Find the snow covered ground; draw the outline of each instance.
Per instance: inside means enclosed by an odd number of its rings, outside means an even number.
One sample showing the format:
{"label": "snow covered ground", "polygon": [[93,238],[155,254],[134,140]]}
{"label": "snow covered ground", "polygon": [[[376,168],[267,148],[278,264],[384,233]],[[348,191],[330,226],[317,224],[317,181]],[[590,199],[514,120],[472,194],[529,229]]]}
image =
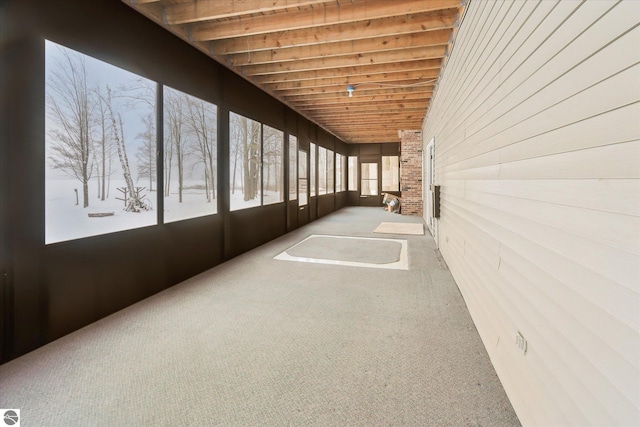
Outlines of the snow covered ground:
{"label": "snow covered ground", "polygon": [[[98,198],[97,181],[93,179],[89,185],[89,207],[83,209],[82,186],[78,180],[54,178],[46,181],[46,194],[45,243],[48,244],[142,227],[157,225],[157,192],[154,182],[154,191],[144,190],[145,201],[153,210],[135,213],[124,211],[124,201],[115,198],[122,198],[122,193],[116,189],[125,187],[124,180],[111,180],[109,197],[103,201]],[[170,196],[164,198],[164,223],[173,222],[217,213],[217,199],[207,202],[204,190],[195,188],[202,182],[185,182],[186,188],[183,192],[183,202],[179,204],[177,190],[172,189]],[[231,195],[231,211],[260,206],[260,195],[255,199],[244,202],[241,190]],[[272,191],[264,195],[264,205],[281,202],[281,195]],[[99,217],[89,217],[89,214],[112,213],[114,215]],[[136,186],[145,186],[140,181]]]}
{"label": "snow covered ground", "polygon": [[[235,194],[230,194],[230,210],[232,211],[244,209],[254,207],[260,206],[260,194],[258,193],[257,197],[251,200],[245,201],[241,190],[236,190]],[[272,191],[270,191],[264,195],[263,205],[278,203],[283,201],[280,194]]]}
{"label": "snow covered ground", "polygon": [[[97,196],[97,182],[91,182],[89,186],[89,207],[83,209],[82,186],[79,181],[68,179],[51,179],[46,182],[46,223],[45,243],[47,244],[153,225],[157,225],[157,191],[144,190],[145,201],[153,210],[137,212],[124,212],[124,201],[115,198],[122,198],[122,193],[116,189],[125,187],[124,181],[112,180],[108,198],[102,202]],[[215,199],[208,203],[203,190],[184,190],[183,195],[183,203],[178,203],[178,195],[174,192],[164,200],[165,206],[165,223],[217,213],[217,203]],[[95,217],[89,217],[89,213],[113,213],[113,216]],[[77,200],[75,190],[78,192]],[[137,185],[143,186],[142,182]]]}
{"label": "snow covered ground", "polygon": [[211,202],[207,202],[206,196],[204,190],[196,189],[196,185],[202,187],[203,183],[200,181],[195,182],[187,181],[184,186],[182,203],[179,203],[179,197],[177,189],[177,184],[174,184],[169,197],[165,197],[164,202],[164,223],[173,222],[217,213],[217,199],[212,198]]}

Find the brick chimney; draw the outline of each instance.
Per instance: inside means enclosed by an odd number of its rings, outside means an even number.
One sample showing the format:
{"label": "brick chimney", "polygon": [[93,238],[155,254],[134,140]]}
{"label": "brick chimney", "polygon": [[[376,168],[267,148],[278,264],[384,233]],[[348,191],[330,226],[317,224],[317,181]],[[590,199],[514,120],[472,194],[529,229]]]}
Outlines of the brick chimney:
{"label": "brick chimney", "polygon": [[422,187],[422,132],[415,130],[400,131],[401,137],[400,179],[402,203],[401,212],[404,215],[413,215],[422,216],[423,212]]}

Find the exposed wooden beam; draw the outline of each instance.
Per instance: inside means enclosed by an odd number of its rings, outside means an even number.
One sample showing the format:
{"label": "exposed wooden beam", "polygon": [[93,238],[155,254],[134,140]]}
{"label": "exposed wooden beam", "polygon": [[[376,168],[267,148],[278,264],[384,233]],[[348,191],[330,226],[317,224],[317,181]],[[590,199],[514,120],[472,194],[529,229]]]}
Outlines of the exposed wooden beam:
{"label": "exposed wooden beam", "polygon": [[389,95],[371,96],[358,96],[350,98],[341,93],[329,98],[312,99],[308,99],[296,101],[288,101],[291,105],[297,108],[303,108],[313,106],[330,105],[334,105],[337,103],[354,104],[361,103],[374,103],[383,102],[385,103],[409,100],[426,99],[430,99],[432,95],[431,91],[427,92],[419,92],[412,94]]}
{"label": "exposed wooden beam", "polygon": [[[398,111],[386,114],[377,114],[375,115],[358,117],[356,122],[363,123],[378,123],[402,121],[418,121],[422,120],[422,116],[412,111]],[[335,114],[330,116],[334,124],[341,124],[354,123],[354,116],[346,116],[338,114]],[[328,115],[323,119],[327,119]]]}
{"label": "exposed wooden beam", "polygon": [[441,59],[430,59],[426,60],[407,61],[387,64],[382,66],[378,64],[336,68],[321,70],[315,70],[296,72],[252,76],[253,81],[260,85],[264,84],[296,81],[311,80],[334,77],[341,77],[348,76],[355,77],[363,75],[424,70],[439,69],[441,64]]}
{"label": "exposed wooden beam", "polygon": [[415,103],[421,105],[427,105],[431,98],[424,97],[408,98],[400,98],[390,99],[384,102],[380,101],[374,102],[369,101],[370,97],[363,97],[365,98],[355,100],[351,98],[342,99],[338,100],[333,103],[309,103],[301,104],[293,103],[295,107],[306,111],[319,110],[323,110],[327,111],[341,107],[365,107],[378,104],[390,106],[404,104],[402,105],[407,105],[411,103]]}
{"label": "exposed wooden beam", "polygon": [[371,106],[367,109],[356,109],[350,110],[349,107],[345,107],[341,110],[337,109],[329,111],[311,111],[303,109],[300,110],[319,120],[328,118],[340,114],[352,115],[354,117],[358,117],[366,115],[378,115],[398,112],[411,113],[424,113],[426,110],[426,106],[420,105],[413,107],[414,106],[406,107],[399,107],[376,104],[376,105]]}
{"label": "exposed wooden beam", "polygon": [[387,0],[370,0],[366,1],[357,1],[341,4],[326,4],[322,7],[264,15],[246,17],[197,25],[192,32],[194,40],[217,40],[221,39],[271,33],[363,21],[367,21],[394,16],[404,16],[419,13],[449,9],[457,11],[461,0],[398,0],[391,2]]}
{"label": "exposed wooden beam", "polygon": [[[304,98],[312,98],[317,99],[317,97],[326,96],[334,97],[336,94],[340,95],[347,96],[346,86],[333,86],[329,87],[313,87],[278,91],[277,95],[285,99],[292,100]],[[422,86],[404,87],[391,87],[375,85],[366,85],[357,87],[354,96],[360,96],[360,94],[371,93],[371,91],[380,91],[385,89],[398,91],[402,89],[423,90],[433,90],[434,83],[426,83]],[[411,84],[416,82],[407,82]]]}
{"label": "exposed wooden beam", "polygon": [[[405,88],[401,88],[379,87],[381,88],[362,86],[355,91],[352,99],[364,96],[385,96],[389,95],[396,96],[400,96],[410,94],[431,93],[433,90],[433,85],[425,85]],[[349,98],[345,87],[337,91],[327,92],[323,93],[305,94],[299,93],[292,91],[284,97],[288,102],[321,101],[326,100],[332,100],[338,98]],[[284,95],[280,91],[279,96]]]}
{"label": "exposed wooden beam", "polygon": [[368,143],[388,143],[401,142],[397,132],[390,132],[387,134],[378,135],[380,134],[371,134],[363,132],[359,132],[357,133],[350,133],[338,134],[340,139],[346,142],[351,144]]}
{"label": "exposed wooden beam", "polygon": [[387,135],[370,134],[366,133],[346,134],[337,134],[341,139],[348,143],[356,144],[363,143],[383,143],[400,142],[400,139],[396,131],[395,135],[391,133]]}
{"label": "exposed wooden beam", "polygon": [[381,135],[387,135],[393,133],[397,133],[398,130],[415,128],[416,124],[415,122],[403,122],[396,125],[347,125],[340,127],[332,126],[332,129],[337,133],[347,133],[356,134],[364,132],[369,133],[377,132]]}
{"label": "exposed wooden beam", "polygon": [[346,91],[347,85],[357,85],[361,86],[368,85],[379,87],[389,84],[400,86],[405,86],[416,83],[416,84],[425,83],[436,78],[438,74],[438,70],[421,70],[408,72],[375,74],[353,77],[349,76],[343,77],[286,82],[265,85],[266,88],[275,92],[285,90],[297,89],[304,90],[309,88],[339,86],[338,90]]}
{"label": "exposed wooden beam", "polygon": [[382,111],[387,112],[396,111],[403,111],[417,109],[426,109],[429,103],[429,100],[405,100],[407,101],[380,104],[338,104],[331,106],[324,105],[301,108],[301,110],[305,111],[313,115],[327,114],[332,112],[336,114],[340,113],[357,113],[373,111]]}
{"label": "exposed wooden beam", "polygon": [[354,138],[369,136],[384,138],[399,138],[398,134],[398,130],[400,130],[403,128],[398,128],[394,129],[389,129],[378,131],[374,129],[369,130],[365,129],[342,130],[338,132],[351,136],[349,137]]}
{"label": "exposed wooden beam", "polygon": [[301,61],[292,61],[279,63],[252,65],[242,68],[245,75],[271,74],[275,73],[299,71],[307,71],[321,69],[338,68],[350,66],[378,64],[382,64],[415,60],[438,59],[443,57],[446,51],[446,46],[427,46],[429,47],[412,48],[387,52],[375,52],[367,54],[355,54],[323,58],[318,58]]}
{"label": "exposed wooden beam", "polygon": [[372,38],[301,46],[229,55],[228,59],[230,66],[240,66],[289,61],[300,61],[315,58],[328,57],[355,54],[362,54],[374,52],[381,52],[418,47],[445,45],[449,42],[450,30],[442,29],[440,30]]}
{"label": "exposed wooden beam", "polygon": [[456,15],[452,9],[442,11],[430,12],[411,15],[386,17],[372,21],[367,21],[345,24],[329,25],[313,28],[306,28],[256,36],[242,36],[230,39],[214,40],[209,32],[193,28],[190,33],[194,41],[210,41],[209,49],[217,54],[229,54],[258,51],[272,49],[360,39],[443,29],[451,29],[455,23]]}
{"label": "exposed wooden beam", "polygon": [[242,1],[234,0],[201,0],[185,3],[181,3],[172,5],[168,5],[165,9],[165,16],[166,22],[170,25],[176,25],[234,17],[239,17],[253,14],[278,11],[283,11],[311,5],[318,6],[328,3],[335,3],[335,0],[246,0]]}
{"label": "exposed wooden beam", "polygon": [[335,121],[340,117],[336,117],[321,119],[318,121],[321,122],[327,127],[336,130],[336,131],[345,129],[361,127],[369,127],[373,129],[384,128],[409,128],[409,124],[420,124],[423,119],[398,119],[391,121],[369,120],[364,116],[361,118],[352,118],[351,120]]}

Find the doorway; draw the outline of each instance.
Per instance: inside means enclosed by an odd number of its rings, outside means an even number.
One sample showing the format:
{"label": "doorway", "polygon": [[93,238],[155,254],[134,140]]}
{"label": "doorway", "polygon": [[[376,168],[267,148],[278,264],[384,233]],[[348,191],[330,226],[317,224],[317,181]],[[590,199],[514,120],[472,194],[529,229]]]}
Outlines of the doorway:
{"label": "doorway", "polygon": [[435,138],[432,138],[428,145],[423,158],[423,174],[425,165],[426,167],[426,173],[424,177],[426,182],[426,186],[424,186],[424,199],[426,203],[426,224],[432,235],[437,245],[438,245],[437,231],[437,222],[434,213],[434,198],[435,172]]}

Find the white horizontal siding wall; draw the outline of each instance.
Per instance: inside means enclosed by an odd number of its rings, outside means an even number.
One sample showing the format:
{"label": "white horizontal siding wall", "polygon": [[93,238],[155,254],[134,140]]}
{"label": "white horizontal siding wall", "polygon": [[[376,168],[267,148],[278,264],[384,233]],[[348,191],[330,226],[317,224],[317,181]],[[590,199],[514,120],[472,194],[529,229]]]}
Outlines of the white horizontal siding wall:
{"label": "white horizontal siding wall", "polygon": [[[523,424],[545,426],[596,425],[640,425],[640,26],[640,1],[503,1],[471,0],[424,124],[423,135],[425,145],[435,137],[436,184],[441,185],[441,217],[436,223],[439,247],[459,286],[497,372]],[[518,331],[529,341],[526,355],[515,345]]]}

